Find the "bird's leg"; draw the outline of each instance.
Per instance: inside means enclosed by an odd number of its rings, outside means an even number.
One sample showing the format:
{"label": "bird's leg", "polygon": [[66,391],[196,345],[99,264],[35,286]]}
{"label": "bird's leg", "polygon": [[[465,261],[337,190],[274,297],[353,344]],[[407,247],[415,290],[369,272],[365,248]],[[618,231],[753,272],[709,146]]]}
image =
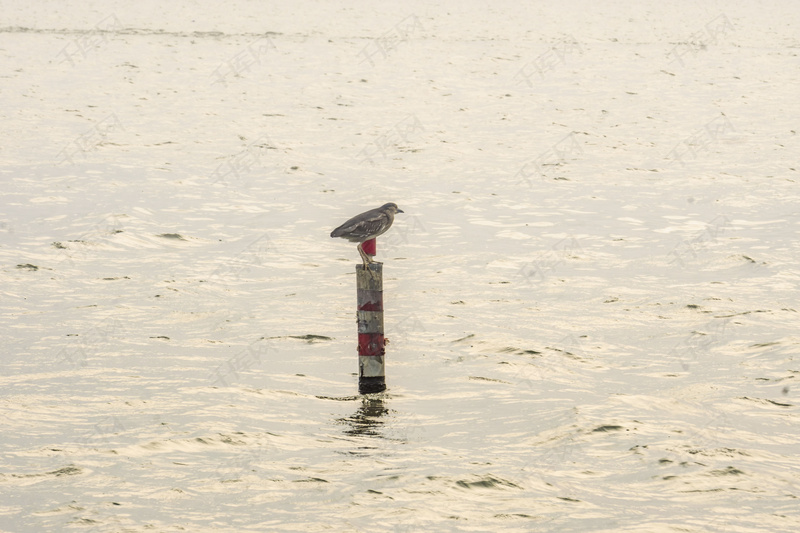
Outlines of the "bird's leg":
{"label": "bird's leg", "polygon": [[357,246],[358,251],[361,256],[364,266],[364,270],[368,270],[368,264],[374,262],[369,255],[364,252],[362,246],[363,243],[359,243]]}

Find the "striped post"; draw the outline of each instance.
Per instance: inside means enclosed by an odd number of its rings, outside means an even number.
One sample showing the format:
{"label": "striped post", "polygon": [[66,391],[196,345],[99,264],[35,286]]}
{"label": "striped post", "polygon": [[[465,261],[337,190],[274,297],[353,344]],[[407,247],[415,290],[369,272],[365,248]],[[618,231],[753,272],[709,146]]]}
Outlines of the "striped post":
{"label": "striped post", "polygon": [[373,238],[362,243],[362,250],[367,254],[374,257],[376,254],[376,240],[377,239]]}
{"label": "striped post", "polygon": [[362,264],[356,265],[357,287],[357,314],[358,336],[359,378],[359,393],[364,394],[384,391],[386,387],[385,382],[385,348],[383,314],[382,268],[383,264],[377,262],[369,264],[366,270]]}

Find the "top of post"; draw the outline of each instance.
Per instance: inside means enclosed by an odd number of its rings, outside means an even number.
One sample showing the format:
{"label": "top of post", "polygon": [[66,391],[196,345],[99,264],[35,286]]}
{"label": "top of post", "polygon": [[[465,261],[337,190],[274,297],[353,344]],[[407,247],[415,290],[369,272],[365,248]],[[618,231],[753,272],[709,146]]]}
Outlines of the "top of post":
{"label": "top of post", "polygon": [[355,265],[357,280],[357,288],[360,289],[382,291],[382,271],[383,263],[378,262],[368,263],[366,270],[363,264],[359,264]]}

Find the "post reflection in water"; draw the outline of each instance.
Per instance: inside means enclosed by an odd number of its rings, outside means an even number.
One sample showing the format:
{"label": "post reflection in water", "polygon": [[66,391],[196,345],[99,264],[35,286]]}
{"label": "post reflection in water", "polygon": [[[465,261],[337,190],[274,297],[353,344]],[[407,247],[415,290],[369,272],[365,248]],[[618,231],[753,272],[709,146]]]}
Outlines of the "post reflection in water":
{"label": "post reflection in water", "polygon": [[388,413],[388,409],[385,405],[383,395],[367,395],[362,397],[361,401],[361,405],[355,413],[351,416],[339,420],[348,426],[344,433],[351,436],[375,436],[382,437],[381,429],[385,422],[381,418]]}

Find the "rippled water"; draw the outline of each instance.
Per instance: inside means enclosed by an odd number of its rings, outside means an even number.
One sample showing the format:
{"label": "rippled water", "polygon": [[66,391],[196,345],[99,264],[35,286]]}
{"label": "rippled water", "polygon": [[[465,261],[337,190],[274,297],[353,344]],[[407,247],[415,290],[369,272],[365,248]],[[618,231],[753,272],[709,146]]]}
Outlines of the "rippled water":
{"label": "rippled water", "polygon": [[[32,4],[7,6],[0,40],[4,63],[0,231],[1,355],[0,531],[101,531],[796,531],[800,525],[798,455],[798,300],[800,211],[797,178],[797,8],[787,1],[755,6],[562,2],[556,5],[338,4],[303,1],[296,5],[244,2],[217,4],[67,4],[45,13]],[[330,230],[357,212],[395,200],[405,212],[378,242],[378,259],[384,262],[388,391],[381,395],[357,396],[354,245],[328,238]]]}

